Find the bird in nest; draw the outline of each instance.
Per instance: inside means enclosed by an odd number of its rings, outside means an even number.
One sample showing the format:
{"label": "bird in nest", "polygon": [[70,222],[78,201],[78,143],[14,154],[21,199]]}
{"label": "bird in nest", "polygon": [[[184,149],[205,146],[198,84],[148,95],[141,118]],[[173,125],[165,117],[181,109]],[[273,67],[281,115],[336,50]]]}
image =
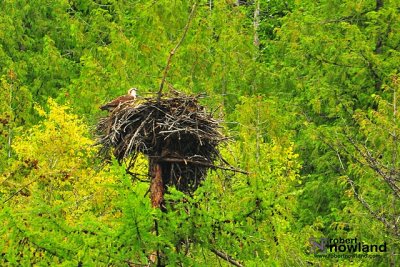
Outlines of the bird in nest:
{"label": "bird in nest", "polygon": [[99,108],[102,110],[106,110],[110,112],[114,110],[116,108],[126,103],[136,100],[137,96],[137,88],[133,88],[129,89],[127,94],[122,96],[120,96],[104,105]]}

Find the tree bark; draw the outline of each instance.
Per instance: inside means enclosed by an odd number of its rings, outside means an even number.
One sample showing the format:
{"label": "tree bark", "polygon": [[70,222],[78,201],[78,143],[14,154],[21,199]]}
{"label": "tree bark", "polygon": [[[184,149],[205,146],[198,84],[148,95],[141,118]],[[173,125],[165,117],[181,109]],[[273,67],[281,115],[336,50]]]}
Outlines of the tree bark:
{"label": "tree bark", "polygon": [[258,49],[260,45],[260,42],[258,34],[259,27],[260,21],[260,1],[258,0],[259,1],[255,1],[255,7],[253,23],[254,29],[254,36],[253,43]]}
{"label": "tree bark", "polygon": [[162,169],[160,164],[159,163],[155,163],[151,161],[150,163],[151,173],[150,197],[151,199],[152,207],[155,208],[161,208],[164,198],[164,186],[162,178]]}
{"label": "tree bark", "polygon": [[383,7],[384,3],[384,1],[382,0],[376,0],[376,10],[378,10]]}
{"label": "tree bark", "polygon": [[[376,42],[375,50],[375,54],[380,54],[382,53],[383,39],[384,38],[383,34],[379,34],[379,35]],[[376,91],[380,91],[382,87],[382,82],[380,77],[375,77],[375,87]],[[383,0],[376,0],[376,11],[379,11],[383,6],[384,5]]]}
{"label": "tree bark", "polygon": [[[150,196],[152,207],[158,209],[162,210],[163,206],[164,198],[164,185],[162,177],[162,168],[160,164],[150,159],[149,163],[149,167],[151,179],[150,190]],[[157,266],[164,266],[162,256],[163,253],[158,250],[152,253],[149,257],[150,262],[151,262]],[[158,230],[158,224],[157,220],[154,220],[154,227],[155,235],[157,236],[159,235]]]}

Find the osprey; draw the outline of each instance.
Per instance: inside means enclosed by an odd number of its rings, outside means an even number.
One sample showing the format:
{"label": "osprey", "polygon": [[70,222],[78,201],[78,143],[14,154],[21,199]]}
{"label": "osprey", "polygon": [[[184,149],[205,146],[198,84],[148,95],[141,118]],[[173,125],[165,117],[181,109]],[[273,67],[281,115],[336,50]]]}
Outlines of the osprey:
{"label": "osprey", "polygon": [[130,102],[135,100],[136,98],[136,94],[137,90],[136,88],[132,88],[130,89],[129,89],[127,94],[119,97],[115,99],[100,107],[101,110],[106,110],[110,112],[119,106],[127,102]]}

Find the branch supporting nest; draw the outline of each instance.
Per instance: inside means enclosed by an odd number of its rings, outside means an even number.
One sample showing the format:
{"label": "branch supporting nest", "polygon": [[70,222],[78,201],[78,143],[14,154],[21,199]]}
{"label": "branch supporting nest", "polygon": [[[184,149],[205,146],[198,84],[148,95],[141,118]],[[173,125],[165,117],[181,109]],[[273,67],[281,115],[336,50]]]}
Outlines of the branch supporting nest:
{"label": "branch supporting nest", "polygon": [[208,162],[202,161],[197,161],[189,159],[179,158],[160,158],[156,161],[161,162],[180,163],[184,163],[185,165],[192,164],[218,169],[230,171],[245,174],[249,174],[249,173],[240,169],[232,167],[222,166],[218,166]]}

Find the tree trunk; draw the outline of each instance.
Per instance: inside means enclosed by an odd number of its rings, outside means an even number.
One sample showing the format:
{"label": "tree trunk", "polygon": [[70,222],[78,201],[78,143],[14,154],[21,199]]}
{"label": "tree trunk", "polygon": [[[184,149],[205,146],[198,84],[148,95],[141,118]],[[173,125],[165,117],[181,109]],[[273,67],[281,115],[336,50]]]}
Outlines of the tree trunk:
{"label": "tree trunk", "polygon": [[[150,192],[150,196],[152,207],[158,209],[163,209],[164,193],[164,185],[162,177],[162,166],[158,163],[153,160],[149,160],[149,168],[151,177]],[[163,256],[162,258],[163,253],[158,250],[150,254],[149,259],[151,262],[157,266],[165,266],[163,263]],[[157,236],[159,235],[158,230],[158,223],[156,219],[154,222],[154,227],[155,235]]]}
{"label": "tree trunk", "polygon": [[154,208],[161,208],[164,198],[164,186],[162,178],[162,169],[160,164],[152,161],[150,161],[151,176],[150,195],[152,206]]}
{"label": "tree trunk", "polygon": [[260,21],[260,17],[259,19],[260,13],[260,4],[259,0],[257,1],[255,1],[255,7],[253,23],[254,29],[254,36],[253,43],[258,49],[260,45],[260,42],[258,34],[259,27]]}

